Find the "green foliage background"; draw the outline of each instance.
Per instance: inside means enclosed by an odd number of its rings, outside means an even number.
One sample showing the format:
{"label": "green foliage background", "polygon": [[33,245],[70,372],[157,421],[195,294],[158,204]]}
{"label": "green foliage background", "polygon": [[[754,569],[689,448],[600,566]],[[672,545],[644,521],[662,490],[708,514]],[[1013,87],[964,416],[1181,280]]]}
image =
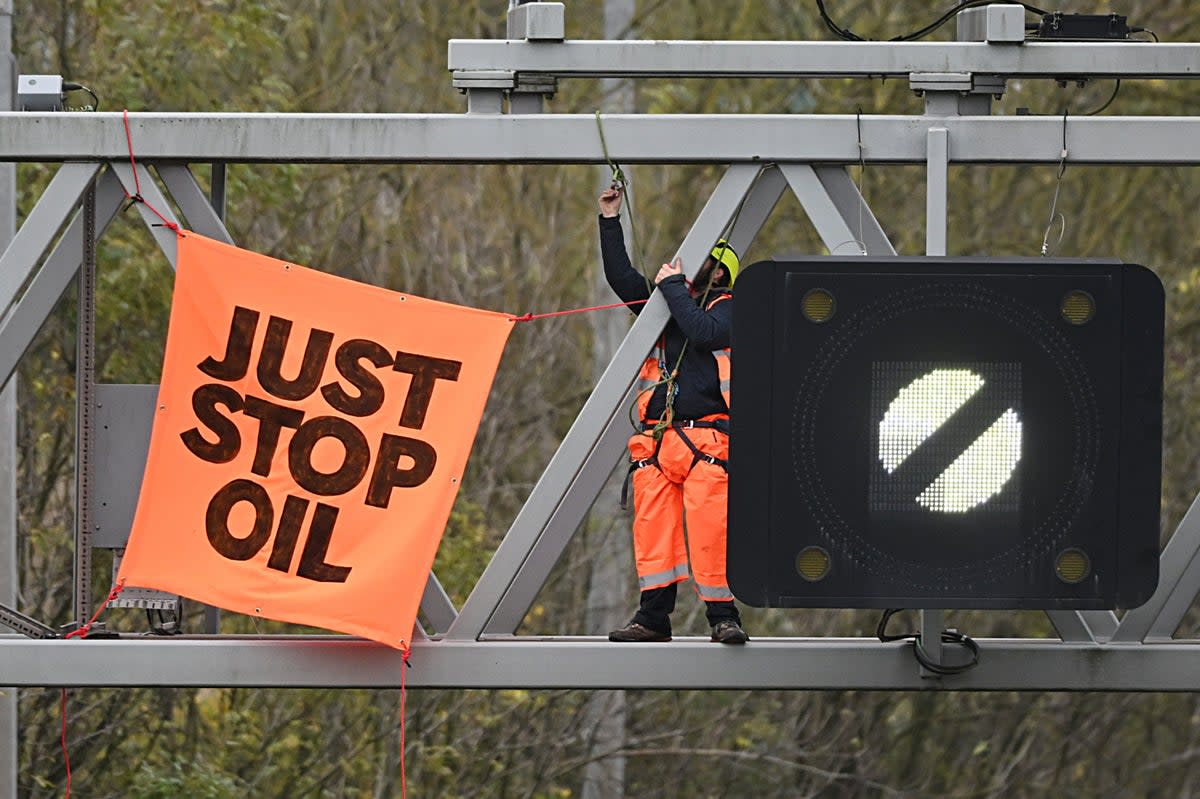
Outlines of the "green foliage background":
{"label": "green foliage background", "polygon": [[[1081,796],[1188,796],[1197,792],[1200,710],[1193,695],[982,694],[815,692],[628,692],[620,748],[598,748],[587,693],[567,691],[413,691],[408,698],[405,760],[410,795],[436,797],[579,797],[587,764],[612,754],[625,757],[625,794],[638,797]],[[459,112],[466,108],[444,69],[448,38],[502,37],[507,3],[370,0],[16,0],[14,49],[22,72],[62,74],[97,90],[104,110],[251,112]],[[589,167],[232,165],[229,169],[229,228],[242,246],[368,282],[453,302],[512,312],[557,310],[589,303],[597,264],[594,223],[597,172]],[[389,797],[400,795],[399,693],[388,690],[139,689],[71,691],[70,724],[74,795],[85,797]],[[1195,400],[1200,363],[1200,242],[1194,224],[1200,189],[1195,167],[1068,168],[1059,205],[1068,222],[1058,255],[1116,257],[1154,267],[1169,290],[1163,537],[1178,523],[1200,483],[1200,419]],[[569,315],[518,327],[507,350],[435,570],[457,603],[467,594],[593,385],[594,329],[588,319]],[[75,302],[69,291],[22,364],[20,387],[20,609],[52,624],[66,623],[70,615]],[[172,276],[133,212],[125,212],[101,241],[99,271],[98,376],[104,382],[157,382]],[[640,82],[633,102],[643,112],[920,113],[923,106],[902,81],[729,80]],[[962,254],[1037,254],[1057,170],[1050,167],[953,167],[949,251]],[[631,36],[675,39],[828,39],[812,3],[639,0]],[[637,167],[639,243],[649,262],[672,252],[721,174],[716,167]],[[21,690],[20,796],[61,796],[65,782],[56,691]],[[583,608],[593,561],[617,556],[584,535],[567,551],[522,632],[591,634]],[[922,168],[872,166],[861,177],[869,202],[901,254],[924,250]],[[1110,82],[1061,88],[1049,81],[1012,81],[994,112],[1085,113],[1108,99]],[[830,11],[866,38],[884,38],[919,27],[941,12],[922,2],[829,0]],[[875,615],[845,611],[749,612],[752,635],[866,635]],[[1200,115],[1200,96],[1191,82],[1129,81],[1105,114]],[[1186,0],[1129,0],[1111,5],[1166,41],[1200,41],[1200,12]],[[824,250],[796,201],[785,198],[746,258]],[[963,613],[953,622],[974,635],[1052,636],[1043,614]],[[609,103],[597,81],[563,81],[549,109],[588,113]],[[567,2],[568,37],[603,38],[603,3]],[[20,165],[20,214],[30,211],[55,165]],[[226,616],[224,632],[297,631]],[[679,633],[704,629],[698,603],[683,603]],[[113,627],[141,631],[145,623],[130,612],[114,612]],[[108,583],[102,562],[95,578],[98,594]],[[1080,1],[1068,11],[1109,11]],[[1179,632],[1196,633],[1194,611]],[[209,167],[193,166],[203,184]]]}

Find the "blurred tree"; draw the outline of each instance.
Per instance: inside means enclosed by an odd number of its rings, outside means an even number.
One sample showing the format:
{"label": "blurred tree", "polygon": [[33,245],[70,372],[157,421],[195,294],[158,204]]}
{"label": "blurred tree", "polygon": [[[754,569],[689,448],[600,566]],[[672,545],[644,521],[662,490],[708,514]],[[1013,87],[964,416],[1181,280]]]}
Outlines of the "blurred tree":
{"label": "blurred tree", "polygon": [[[412,691],[407,704],[407,777],[414,796],[565,797],[584,792],[585,776],[611,752],[624,762],[624,795],[644,797],[943,796],[1187,796],[1196,792],[1199,714],[1192,695],[977,694],[824,692],[626,692],[618,711],[576,691]],[[448,4],[425,0],[185,0],[16,2],[15,47],[22,71],[58,73],[96,89],[103,109],[247,112],[458,112],[465,107],[444,72],[447,38],[503,36],[506,2]],[[595,298],[595,171],[587,167],[234,165],[229,168],[229,227],[242,246],[368,282],[453,302],[517,313],[585,306]],[[393,797],[399,794],[399,696],[397,691],[142,689],[71,691],[69,732],[75,792],[83,796]],[[629,318],[618,312],[607,318],[555,317],[517,326],[504,358],[435,569],[457,603],[464,599],[595,382],[595,363]],[[1070,167],[1058,203],[1068,222],[1058,255],[1119,257],[1154,267],[1169,289],[1163,534],[1173,530],[1200,484],[1200,418],[1196,406],[1200,353],[1200,238],[1181,230],[1200,201],[1195,169]],[[70,290],[23,362],[19,437],[21,609],[51,623],[66,622],[70,606],[75,304]],[[104,382],[157,381],[172,277],[138,220],[125,212],[100,246],[98,363]],[[654,113],[921,113],[905,81],[725,79],[639,81],[635,108]],[[956,167],[951,170],[950,252],[1034,255],[1040,246],[1056,171],[1049,167]],[[631,592],[628,567],[628,536],[606,500],[568,550],[523,626],[523,632],[603,632],[605,607]],[[624,28],[645,39],[829,39],[812,3],[637,0]],[[652,264],[674,251],[723,170],[715,167],[646,166],[637,168],[638,254]],[[21,796],[58,796],[65,785],[56,690],[22,691]],[[922,168],[874,166],[851,170],[900,253],[922,253]],[[1087,114],[1113,93],[1107,81],[1062,89],[1047,81],[1011,81],[995,113]],[[883,39],[921,27],[942,11],[923,4],[860,0],[826,0],[831,14],[864,37]],[[874,613],[749,611],[746,622],[755,635],[868,635]],[[1103,114],[1199,114],[1200,100],[1184,82],[1127,81]],[[797,201],[785,199],[744,259],[824,250]],[[1130,0],[1119,10],[1166,41],[1197,41],[1200,17],[1189,0]],[[954,620],[973,635],[1052,635],[1044,614],[973,613]],[[585,113],[624,101],[595,81],[563,81],[548,110]],[[604,4],[568,3],[568,37],[603,38]],[[19,167],[20,209],[26,214],[54,170],[34,163]],[[228,617],[227,632],[284,632],[299,628]],[[702,629],[699,603],[684,600],[678,622],[681,635]],[[115,627],[141,630],[138,613],[112,613]],[[102,561],[94,579],[98,598],[107,583]],[[951,25],[930,38],[952,38]]]}

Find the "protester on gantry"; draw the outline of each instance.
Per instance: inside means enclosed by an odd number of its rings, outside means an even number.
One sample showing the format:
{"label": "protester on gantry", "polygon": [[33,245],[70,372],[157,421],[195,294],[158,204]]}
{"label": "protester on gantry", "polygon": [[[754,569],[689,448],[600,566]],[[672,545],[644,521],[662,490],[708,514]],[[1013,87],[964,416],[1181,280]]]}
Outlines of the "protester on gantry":
{"label": "protester on gantry", "polygon": [[[611,641],[626,642],[668,641],[671,637],[670,615],[676,604],[678,583],[689,577],[689,553],[695,588],[706,605],[706,617],[712,629],[711,641],[741,645],[748,640],[726,578],[727,471],[729,420],[729,348],[733,306],[731,290],[740,262],[727,241],[719,241],[691,283],[684,278],[680,258],[662,266],[654,281],[670,308],[671,318],[653,354],[642,364],[637,405],[641,429],[629,439],[630,468],[634,494],[633,538],[640,589],[640,607],[628,624],[608,634]],[[622,301],[629,303],[649,298],[651,287],[629,261],[619,217],[623,196],[620,186],[613,186],[599,196],[601,249],[607,281]],[[636,314],[642,305],[631,305]]]}

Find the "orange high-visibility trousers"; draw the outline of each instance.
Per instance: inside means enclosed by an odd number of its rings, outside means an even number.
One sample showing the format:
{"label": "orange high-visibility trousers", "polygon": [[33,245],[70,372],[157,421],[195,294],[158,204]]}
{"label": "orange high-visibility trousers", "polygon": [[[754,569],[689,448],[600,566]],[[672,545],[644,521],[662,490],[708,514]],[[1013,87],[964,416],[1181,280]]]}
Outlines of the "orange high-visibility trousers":
{"label": "orange high-visibility trousers", "polygon": [[[633,539],[640,590],[662,587],[686,579],[689,575],[689,548],[691,571],[700,597],[707,601],[733,601],[726,577],[727,492],[728,478],[724,464],[728,458],[728,437],[726,433],[710,427],[681,428],[674,426],[665,430],[659,443],[648,435],[634,435],[629,442],[631,461],[636,467],[632,474],[634,497]],[[717,462],[696,455],[687,440],[701,453]],[[722,414],[702,420],[726,419]]]}

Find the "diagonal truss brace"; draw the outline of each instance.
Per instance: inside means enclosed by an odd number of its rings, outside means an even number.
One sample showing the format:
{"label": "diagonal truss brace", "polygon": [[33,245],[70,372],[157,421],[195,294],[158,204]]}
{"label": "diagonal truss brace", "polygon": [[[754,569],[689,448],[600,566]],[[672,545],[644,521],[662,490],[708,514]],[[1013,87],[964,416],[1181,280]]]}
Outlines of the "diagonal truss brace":
{"label": "diagonal truss brace", "polygon": [[[729,239],[744,252],[786,187],[793,188],[831,251],[849,231],[873,253],[894,251],[843,167],[769,166],[755,177],[751,164],[731,168],[679,251],[691,263],[698,263],[709,240],[721,230],[720,215],[739,217]],[[594,444],[551,512],[551,520],[538,532],[511,529],[501,549],[518,533],[531,541],[523,556],[510,545],[507,559],[520,558],[516,571],[504,576],[495,571],[491,579],[501,587],[500,598],[489,608],[479,601],[489,587],[482,578],[461,619],[432,573],[421,606],[434,629],[458,630],[445,641],[426,641],[428,647],[468,645],[480,637],[501,650],[528,608],[523,595],[535,596],[558,555],[550,557],[555,544],[560,554],[573,529],[563,509],[569,504],[589,506],[586,469],[611,447],[615,460],[624,436],[610,436],[615,426],[611,414],[598,432],[593,423]],[[72,220],[39,271],[34,268],[79,199],[68,199],[81,181],[77,163],[64,166],[22,229],[23,243],[0,256],[12,295],[5,300],[11,311],[0,322],[0,383],[6,381],[28,340],[13,357],[14,343],[34,334],[77,270],[83,240],[79,218]],[[1145,642],[1147,658],[1152,644],[1165,646],[1200,587],[1200,505],[1197,499],[1162,554],[1162,581],[1151,601],[1120,619],[1110,612],[1052,612],[1048,614],[1066,645],[1062,658],[1071,659],[1077,651],[1085,660],[1098,651],[1121,655],[1112,645]],[[158,174],[194,230],[229,242],[230,238],[186,166],[158,166]],[[103,230],[120,209],[123,183],[132,191],[133,169],[119,162],[103,173],[98,182],[99,230]],[[146,170],[139,175],[142,194],[171,219],[171,207]],[[159,243],[175,237],[151,211],[139,209]],[[604,376],[627,398],[634,368],[628,369],[629,378],[611,378],[616,359]],[[1056,657],[1047,641],[1026,653]],[[463,684],[484,685],[491,678],[464,676],[455,678]],[[941,131],[930,136],[930,153],[942,151]],[[1161,687],[1169,691],[1188,682],[1171,676]],[[1095,684],[1120,688],[1127,680],[1105,680]],[[482,616],[483,622],[474,635],[464,634]],[[659,303],[660,330],[667,313]],[[488,571],[493,571],[502,552],[498,550]],[[981,682],[990,688],[1003,683],[990,679]],[[26,282],[28,286],[18,300],[15,293]],[[801,645],[806,657],[815,654],[807,645]],[[173,246],[163,246],[168,257],[173,259]],[[1155,649],[1157,662],[1168,655]],[[592,654],[604,660],[602,646]],[[40,252],[35,245],[39,237],[45,245]],[[631,351],[628,337],[621,351]],[[628,360],[640,363],[640,352]],[[353,646],[351,640],[333,646]],[[730,210],[740,201],[741,211]],[[1081,643],[1085,649],[1068,649]]]}
{"label": "diagonal truss brace", "polygon": [[1196,497],[1160,556],[1160,578],[1158,588],[1148,602],[1127,612],[1116,627],[1111,640],[1115,643],[1136,643],[1153,640],[1170,640],[1200,591],[1200,496]]}
{"label": "diagonal truss brace", "polygon": [[[83,221],[81,213],[77,212],[64,233],[7,316],[0,320],[0,386],[6,384],[25,352],[80,268],[83,248]],[[124,197],[119,182],[111,172],[106,171],[97,184],[96,222],[97,236],[101,236],[120,209]],[[32,272],[49,242],[41,250],[21,252],[21,260],[13,259],[12,268]],[[57,210],[62,218],[69,216],[76,201],[69,202],[65,208],[52,209],[57,198],[44,194],[29,219],[45,207],[44,211]],[[13,252],[11,245],[0,266],[5,268],[9,254]]]}
{"label": "diagonal truss brace", "polygon": [[[0,256],[0,308],[12,308],[8,314],[0,317],[0,389],[5,386],[28,348],[81,267],[84,231],[82,213],[76,210],[89,183],[96,181],[96,241],[118,215],[127,196],[139,194],[172,223],[179,224],[166,195],[160,190],[146,164],[137,164],[137,180],[132,167],[124,162],[113,162],[95,179],[104,165],[96,163],[67,163],[60,168],[9,247]],[[155,167],[159,177],[186,218],[191,231],[232,245],[234,240],[186,165],[166,164]],[[431,571],[420,607],[436,630],[446,630],[458,613],[435,574]],[[172,266],[176,263],[176,236],[145,203],[135,202],[142,219]],[[38,621],[0,605],[0,624],[39,638],[58,634]],[[54,237],[67,218],[72,219],[56,243]],[[53,243],[53,248],[39,269],[36,265]],[[24,293],[17,293],[27,281]]]}
{"label": "diagonal truss brace", "polygon": [[[655,296],[634,324],[488,566],[446,638],[452,640],[468,640],[485,635],[506,635],[514,633],[617,462],[628,436],[623,409],[628,405],[634,374],[670,316]],[[735,249],[745,253],[787,187],[795,192],[830,251],[849,238],[869,238],[874,251],[895,252],[844,169],[828,167],[819,172],[806,164],[763,167],[730,166],[678,250],[690,273],[698,267],[708,246],[733,222],[728,238]],[[859,221],[858,236],[851,229],[851,219]]]}
{"label": "diagonal truss brace", "polygon": [[77,205],[99,170],[101,165],[84,163],[68,163],[61,166],[43,193],[42,198],[19,229],[13,239],[0,257],[0,316],[7,311],[36,264],[53,241],[64,220],[65,210]]}
{"label": "diagonal truss brace", "polygon": [[[514,589],[531,600],[596,494],[616,459],[622,437],[608,432],[622,412],[623,404],[632,387],[638,366],[648,353],[669,319],[669,311],[661,295],[653,293],[624,339],[472,591],[446,638],[452,640],[469,640],[496,629],[489,624],[507,593]],[[759,166],[738,165],[729,168],[695,221],[677,252],[689,277],[694,275],[713,241],[735,215],[739,204],[751,187],[759,171]],[[563,505],[575,523],[556,524],[542,551],[554,556],[539,563],[538,575],[526,574],[515,586],[516,577]],[[594,454],[604,457],[604,465],[591,468],[587,503],[580,501],[582,493],[573,493],[571,487],[599,446],[603,451]],[[507,628],[519,623],[516,612],[508,612],[502,620]],[[522,601],[519,615],[523,617],[529,602]]]}

